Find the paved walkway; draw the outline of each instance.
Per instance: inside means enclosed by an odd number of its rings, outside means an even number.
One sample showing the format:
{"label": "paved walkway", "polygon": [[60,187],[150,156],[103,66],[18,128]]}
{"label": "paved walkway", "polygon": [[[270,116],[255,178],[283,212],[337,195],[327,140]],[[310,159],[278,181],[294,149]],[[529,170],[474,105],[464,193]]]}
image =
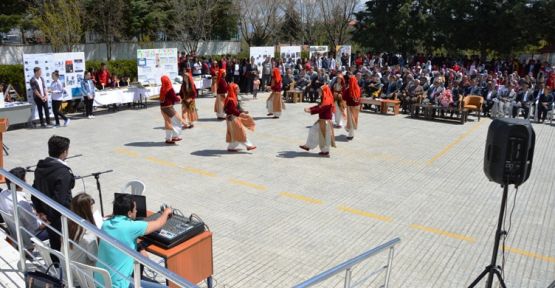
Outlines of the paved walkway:
{"label": "paved walkway", "polygon": [[[53,133],[71,138],[70,155],[81,154],[85,156],[68,160],[74,171],[78,175],[110,169],[116,172],[101,176],[105,209],[109,214],[114,193],[129,180],[139,179],[147,184],[148,207],[155,210],[165,202],[188,214],[194,212],[202,217],[214,233],[215,279],[219,287],[289,287],[341,262],[395,237],[403,238],[394,259],[391,287],[466,287],[489,262],[501,199],[501,188],[485,178],[482,167],[485,142],[489,119],[462,125],[410,119],[404,115],[394,116],[360,113],[360,127],[354,140],[347,143],[344,130],[336,129],[337,148],[331,150],[331,158],[320,158],[315,153],[305,153],[297,147],[306,140],[308,128],[317,118],[301,112],[308,104],[288,104],[282,119],[276,120],[265,117],[265,93],[257,100],[245,101],[244,105],[257,120],[256,131],[248,135],[259,148],[252,152],[229,154],[226,150],[224,123],[215,120],[212,97],[197,100],[201,120],[194,129],[183,131],[184,140],[174,147],[163,145],[162,117],[157,107],[100,114],[93,120],[75,119],[68,128],[9,131],[4,138],[11,151],[6,159],[5,167],[33,165],[47,153],[46,141]],[[555,126],[535,125],[537,136],[535,157],[531,177],[518,191],[507,242],[505,277],[509,287],[546,287],[555,280],[555,168]],[[384,254],[354,270],[354,278],[385,263]],[[76,185],[74,194],[85,190],[98,199],[93,178]],[[320,287],[340,287],[341,276]],[[516,192],[511,189],[509,207],[512,208]]]}

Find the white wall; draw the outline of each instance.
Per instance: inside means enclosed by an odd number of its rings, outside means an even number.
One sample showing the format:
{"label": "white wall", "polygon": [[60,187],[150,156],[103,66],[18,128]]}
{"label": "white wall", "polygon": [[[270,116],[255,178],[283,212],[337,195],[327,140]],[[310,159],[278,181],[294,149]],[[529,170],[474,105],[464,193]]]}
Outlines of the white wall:
{"label": "white wall", "polygon": [[[23,64],[23,54],[42,53],[48,53],[53,51],[49,45],[0,45],[0,64]],[[183,50],[178,42],[153,42],[146,45],[140,45],[137,43],[115,43],[112,47],[112,60],[121,59],[136,59],[136,49],[141,48],[145,49],[152,48],[178,48],[179,52]],[[241,47],[240,42],[236,41],[211,41],[209,42],[200,42],[197,50],[198,55],[216,55],[229,54],[234,55],[240,53]],[[106,45],[102,43],[79,44],[74,51],[77,52],[85,51],[86,60],[106,60]]]}

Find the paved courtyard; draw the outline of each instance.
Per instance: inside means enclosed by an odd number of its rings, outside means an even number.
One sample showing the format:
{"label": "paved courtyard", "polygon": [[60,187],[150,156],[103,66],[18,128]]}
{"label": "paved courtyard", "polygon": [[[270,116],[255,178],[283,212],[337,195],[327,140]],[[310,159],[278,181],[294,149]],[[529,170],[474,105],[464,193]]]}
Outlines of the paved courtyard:
{"label": "paved courtyard", "polygon": [[[308,127],[318,118],[302,112],[308,104],[289,104],[280,120],[266,118],[264,93],[256,100],[243,101],[244,106],[257,121],[256,131],[248,136],[259,148],[252,152],[229,154],[226,150],[224,122],[217,121],[213,112],[213,98],[198,98],[200,120],[193,129],[183,131],[183,141],[171,148],[163,144],[163,123],[159,108],[153,105],[145,110],[125,110],[114,113],[98,113],[95,120],[75,119],[69,127],[56,129],[20,129],[5,133],[5,142],[10,148],[10,156],[5,157],[5,167],[33,165],[47,154],[46,141],[53,133],[71,138],[70,155],[83,154],[81,158],[67,160],[77,176],[113,168],[113,173],[101,175],[105,211],[110,213],[113,196],[128,180],[138,179],[146,183],[147,206],[154,211],[164,202],[188,214],[194,212],[204,219],[214,234],[214,278],[218,287],[289,287],[341,262],[396,237],[402,238],[393,262],[391,287],[465,287],[489,264],[502,191],[498,184],[489,182],[483,172],[483,156],[489,118],[463,125],[410,119],[406,115],[388,116],[366,113],[360,115],[360,127],[354,140],[347,142],[344,130],[336,129],[337,148],[331,150],[331,158],[321,158],[316,153],[305,153],[297,147],[306,141]],[[537,135],[535,154],[531,177],[519,190],[517,197],[511,186],[509,211],[516,197],[510,233],[506,243],[505,279],[509,287],[548,287],[555,278],[555,126],[533,124]],[[387,252],[354,269],[355,280],[363,274],[385,264]],[[98,200],[94,178],[76,183],[75,194],[85,190]],[[318,287],[341,287],[342,277],[336,277]],[[365,282],[361,287],[379,287],[378,282]]]}

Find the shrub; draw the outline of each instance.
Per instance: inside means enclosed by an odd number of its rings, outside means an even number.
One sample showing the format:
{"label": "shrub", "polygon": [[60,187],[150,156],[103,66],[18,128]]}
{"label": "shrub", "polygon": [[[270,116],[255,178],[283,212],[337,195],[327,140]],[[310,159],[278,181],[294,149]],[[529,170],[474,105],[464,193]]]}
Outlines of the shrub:
{"label": "shrub", "polygon": [[0,84],[4,84],[4,89],[11,84],[20,96],[26,97],[25,88],[25,80],[24,71],[23,65],[18,64],[16,65],[0,65]]}

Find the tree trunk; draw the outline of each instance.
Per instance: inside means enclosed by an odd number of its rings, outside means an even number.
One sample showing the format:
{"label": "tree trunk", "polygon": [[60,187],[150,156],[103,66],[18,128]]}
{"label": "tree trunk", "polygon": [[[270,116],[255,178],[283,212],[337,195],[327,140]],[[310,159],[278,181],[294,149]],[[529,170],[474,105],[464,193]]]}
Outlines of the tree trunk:
{"label": "tree trunk", "polygon": [[110,61],[112,56],[112,43],[110,41],[106,41],[107,58],[107,61]]}

